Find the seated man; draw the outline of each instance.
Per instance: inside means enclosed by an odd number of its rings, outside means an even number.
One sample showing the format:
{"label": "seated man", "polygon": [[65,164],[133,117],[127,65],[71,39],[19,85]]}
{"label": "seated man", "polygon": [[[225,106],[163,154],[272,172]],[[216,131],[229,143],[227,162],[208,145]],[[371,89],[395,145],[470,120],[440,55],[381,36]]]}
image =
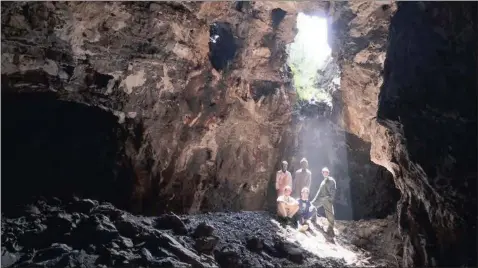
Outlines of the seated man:
{"label": "seated man", "polygon": [[316,209],[309,200],[309,188],[305,187],[301,190],[301,197],[298,202],[299,204],[299,223],[298,221],[299,227],[299,231],[305,231],[309,228],[310,220],[313,222],[316,220],[317,211]]}
{"label": "seated man", "polygon": [[288,185],[283,188],[285,189],[284,190],[283,195],[281,195],[277,198],[278,212],[278,216],[287,224],[293,223],[295,222],[291,219],[295,216],[299,209],[299,204],[296,199],[295,199],[290,196],[292,191],[292,188]]}

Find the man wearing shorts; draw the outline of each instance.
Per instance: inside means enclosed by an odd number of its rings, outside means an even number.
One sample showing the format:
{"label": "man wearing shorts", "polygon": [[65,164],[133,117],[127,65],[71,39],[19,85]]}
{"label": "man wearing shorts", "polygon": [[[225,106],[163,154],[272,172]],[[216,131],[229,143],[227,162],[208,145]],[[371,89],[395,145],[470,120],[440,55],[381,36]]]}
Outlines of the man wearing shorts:
{"label": "man wearing shorts", "polygon": [[285,189],[284,190],[283,195],[280,195],[277,199],[277,208],[279,219],[283,221],[283,223],[288,224],[294,224],[296,221],[293,220],[299,210],[299,204],[297,200],[292,197],[291,196],[292,188],[288,185],[283,188]]}

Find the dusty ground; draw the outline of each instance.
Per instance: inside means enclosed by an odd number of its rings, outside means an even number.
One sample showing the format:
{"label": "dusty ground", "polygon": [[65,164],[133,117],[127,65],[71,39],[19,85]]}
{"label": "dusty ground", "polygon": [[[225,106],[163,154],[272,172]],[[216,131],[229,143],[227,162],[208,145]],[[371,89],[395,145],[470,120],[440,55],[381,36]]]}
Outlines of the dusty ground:
{"label": "dusty ground", "polygon": [[[190,216],[192,222],[199,222],[204,221],[220,230],[221,241],[236,241],[246,237],[255,237],[276,236],[307,251],[311,256],[309,263],[304,263],[299,267],[315,267],[317,257],[323,267],[334,267],[341,263],[349,267],[398,267],[398,260],[396,255],[400,247],[400,241],[396,232],[397,228],[392,218],[354,221],[336,221],[335,232],[335,239],[330,240],[324,233],[328,223],[324,217],[318,217],[319,226],[313,226],[304,233],[290,227],[284,228],[267,212],[242,212],[240,213],[212,213]],[[298,267],[287,263],[284,267]],[[255,219],[247,221],[250,217]]]}

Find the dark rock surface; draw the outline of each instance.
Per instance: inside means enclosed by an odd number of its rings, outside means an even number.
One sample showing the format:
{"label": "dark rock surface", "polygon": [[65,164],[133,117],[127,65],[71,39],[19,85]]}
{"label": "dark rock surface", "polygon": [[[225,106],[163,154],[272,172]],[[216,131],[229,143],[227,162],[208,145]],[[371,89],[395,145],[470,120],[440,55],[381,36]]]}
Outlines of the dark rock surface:
{"label": "dark rock surface", "polygon": [[400,230],[405,242],[403,263],[404,267],[419,266],[437,266],[441,267],[460,266],[473,267],[477,265],[477,229],[477,130],[477,58],[478,36],[477,28],[478,4],[474,2],[399,2],[397,12],[391,22],[387,55],[384,72],[384,82],[380,92],[379,105],[377,116],[380,125],[373,136],[372,159],[394,173],[396,184],[402,194],[398,207]]}
{"label": "dark rock surface", "polygon": [[[325,2],[255,2],[243,3],[221,2],[160,2],[2,2],[2,96],[6,104],[2,110],[5,115],[3,141],[6,156],[2,195],[10,204],[24,202],[30,195],[38,194],[68,198],[74,194],[112,203],[127,210],[150,215],[168,211],[179,213],[192,213],[200,211],[259,210],[265,209],[269,185],[287,146],[283,141],[293,141],[295,132],[288,133],[287,128],[298,129],[291,116],[295,98],[288,73],[284,65],[286,58],[285,47],[294,39],[297,12],[303,11],[324,14],[330,6]],[[23,168],[26,162],[31,163],[30,169]]]}
{"label": "dark rock surface", "polygon": [[[263,209],[265,202],[266,186],[271,173],[275,172],[274,164],[278,151],[275,147],[282,125],[288,121],[287,113],[291,104],[284,90],[284,80],[279,70],[285,60],[284,45],[292,35],[285,35],[294,23],[296,11],[284,8],[288,15],[273,30],[271,11],[281,3],[240,5],[239,12],[231,2],[157,2],[3,2],[2,10],[2,96],[7,104],[2,111],[8,115],[5,121],[5,153],[11,156],[5,166],[3,196],[13,203],[21,203],[33,194],[67,197],[75,194],[113,203],[119,207],[146,214],[173,211],[183,213],[211,210]],[[270,94],[259,104],[254,103],[250,88],[257,81],[269,81],[281,89]],[[26,162],[33,163],[29,169],[20,168]],[[247,182],[255,191],[241,187]],[[270,45],[261,41],[267,35]],[[30,184],[30,190],[19,190]],[[270,122],[278,125],[270,129]]]}
{"label": "dark rock surface", "polygon": [[[62,204],[52,204],[51,200],[41,200],[23,209],[19,209],[17,216],[2,215],[2,267],[182,267],[293,267],[299,265],[310,267],[344,267],[345,261],[335,256],[321,256],[312,250],[303,248],[301,240],[305,241],[306,237],[299,238],[297,231],[283,229],[265,212],[217,213],[212,213],[190,216],[176,216],[175,221],[181,221],[186,230],[184,234],[176,234],[172,225],[160,217],[150,217],[135,216],[120,210],[108,203],[98,203],[94,201],[81,199]],[[320,237],[311,237],[309,242],[328,247],[327,243],[321,242]],[[85,204],[94,204],[87,213],[78,212],[77,208],[82,208]],[[358,257],[355,264],[348,262],[347,266],[360,266]],[[288,240],[295,237],[296,241],[292,242]]]}

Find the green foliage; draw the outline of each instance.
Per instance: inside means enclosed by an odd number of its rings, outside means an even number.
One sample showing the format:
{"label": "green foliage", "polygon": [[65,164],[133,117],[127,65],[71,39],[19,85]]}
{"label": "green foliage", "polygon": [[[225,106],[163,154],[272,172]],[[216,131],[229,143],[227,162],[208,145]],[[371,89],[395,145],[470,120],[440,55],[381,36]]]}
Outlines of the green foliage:
{"label": "green foliage", "polygon": [[324,62],[317,59],[317,57],[308,56],[304,45],[299,42],[294,42],[289,46],[288,51],[289,56],[287,62],[293,74],[293,84],[297,92],[299,99],[304,100],[309,100],[313,98],[320,102],[325,102],[329,103],[332,99],[330,95],[327,91],[317,86],[318,70],[323,67]]}

